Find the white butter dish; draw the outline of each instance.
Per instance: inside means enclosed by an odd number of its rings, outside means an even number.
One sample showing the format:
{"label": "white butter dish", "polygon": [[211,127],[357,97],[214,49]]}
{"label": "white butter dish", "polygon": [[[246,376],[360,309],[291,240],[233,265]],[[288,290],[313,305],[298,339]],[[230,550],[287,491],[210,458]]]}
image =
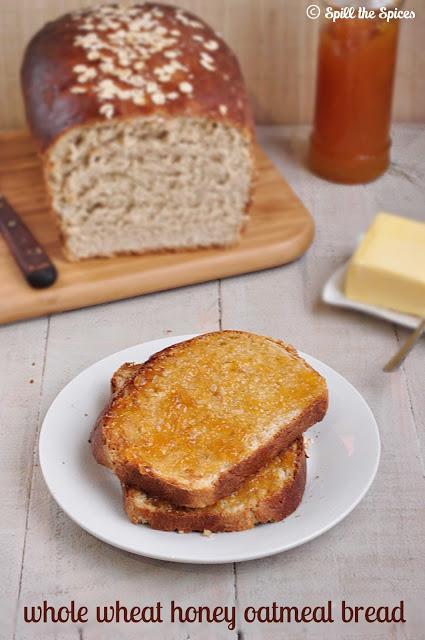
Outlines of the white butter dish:
{"label": "white butter dish", "polygon": [[322,299],[325,303],[358,311],[369,314],[408,328],[415,329],[421,320],[416,316],[402,313],[381,307],[369,304],[354,301],[346,297],[343,286],[345,274],[349,263],[348,261],[336,270],[328,280],[325,285],[322,292]]}

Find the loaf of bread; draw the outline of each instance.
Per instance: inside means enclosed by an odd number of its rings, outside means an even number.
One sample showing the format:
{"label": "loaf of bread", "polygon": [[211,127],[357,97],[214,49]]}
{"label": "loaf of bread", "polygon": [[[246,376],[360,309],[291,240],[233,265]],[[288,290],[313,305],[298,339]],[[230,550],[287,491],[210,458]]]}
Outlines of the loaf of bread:
{"label": "loaf of bread", "polygon": [[40,151],[51,208],[58,221],[66,255],[73,260],[118,254],[215,246],[228,246],[237,242],[247,217],[253,182],[253,123],[238,60],[219,35],[203,22],[186,11],[168,5],[145,3],[140,5],[105,5],[68,14],[48,24],[35,35],[27,48],[22,67],[22,85],[28,124]]}

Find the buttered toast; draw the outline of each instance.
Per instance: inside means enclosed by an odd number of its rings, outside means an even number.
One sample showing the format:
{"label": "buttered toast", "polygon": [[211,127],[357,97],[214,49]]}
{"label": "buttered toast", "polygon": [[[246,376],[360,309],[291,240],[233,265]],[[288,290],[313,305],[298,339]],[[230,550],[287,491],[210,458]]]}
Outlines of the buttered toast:
{"label": "buttered toast", "polygon": [[177,507],[162,499],[150,497],[140,490],[129,486],[123,486],[124,504],[126,512],[132,522],[136,524],[149,524],[152,528],[167,531],[189,532],[194,531],[227,532],[240,531],[251,528],[256,524],[280,521],[292,513],[300,503],[304,492],[306,477],[306,458],[302,436],[286,450],[277,456],[254,476],[244,482],[242,486],[233,494],[220,500],[214,505],[202,508]]}
{"label": "buttered toast", "polygon": [[111,402],[97,422],[92,438],[93,451],[98,462],[111,468],[123,483],[142,490],[149,495],[167,500],[175,505],[196,508],[205,507],[234,492],[250,477],[296,440],[304,431],[324,417],[328,401],[326,381],[296,353],[293,348],[275,340],[240,331],[225,331],[206,334],[172,346],[156,354],[143,365],[124,365],[113,377]]}

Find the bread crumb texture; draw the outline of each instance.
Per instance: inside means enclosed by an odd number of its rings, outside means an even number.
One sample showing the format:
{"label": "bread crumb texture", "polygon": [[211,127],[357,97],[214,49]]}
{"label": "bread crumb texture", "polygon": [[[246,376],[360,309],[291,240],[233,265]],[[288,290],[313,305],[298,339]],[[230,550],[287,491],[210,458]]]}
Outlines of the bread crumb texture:
{"label": "bread crumb texture", "polygon": [[[203,118],[145,116],[126,120],[110,120],[93,124],[89,127],[75,127],[60,137],[49,153],[49,170],[46,175],[54,209],[57,213],[70,257],[76,259],[125,253],[141,253],[160,250],[232,245],[238,240],[247,216],[246,210],[250,195],[252,172],[250,144],[237,128]],[[105,102],[101,107],[107,118],[111,106]]]}

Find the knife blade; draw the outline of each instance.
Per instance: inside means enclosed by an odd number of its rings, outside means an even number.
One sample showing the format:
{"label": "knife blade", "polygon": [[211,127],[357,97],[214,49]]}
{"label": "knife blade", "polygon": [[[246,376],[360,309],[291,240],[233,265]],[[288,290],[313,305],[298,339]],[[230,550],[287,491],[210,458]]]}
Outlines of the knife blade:
{"label": "knife blade", "polygon": [[384,372],[391,372],[396,370],[404,361],[410,352],[425,332],[425,318],[423,318],[418,324],[415,330],[411,333],[395,355],[390,359],[383,369]]}

